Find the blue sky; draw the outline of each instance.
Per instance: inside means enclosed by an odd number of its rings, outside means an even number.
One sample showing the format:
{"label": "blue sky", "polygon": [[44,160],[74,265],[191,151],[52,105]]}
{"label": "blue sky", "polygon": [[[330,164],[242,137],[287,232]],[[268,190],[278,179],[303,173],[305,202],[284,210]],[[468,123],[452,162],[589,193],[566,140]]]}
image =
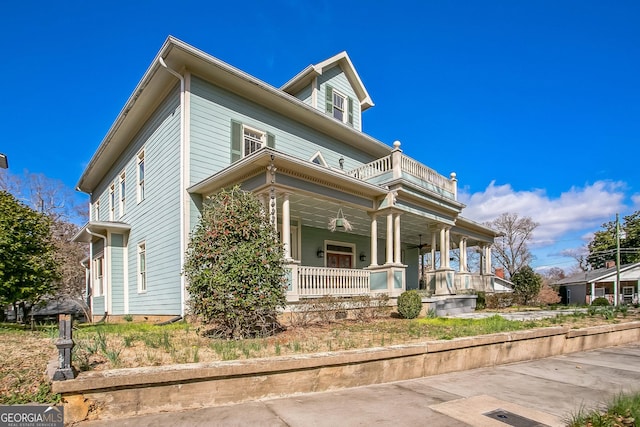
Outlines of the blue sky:
{"label": "blue sky", "polygon": [[4,58],[0,63],[0,152],[8,155],[11,171],[42,173],[73,188],[88,161],[167,36],[174,36],[277,87],[311,63],[316,63],[346,49],[376,105],[363,114],[363,131],[388,144],[400,139],[404,152],[447,176],[456,171],[467,217],[484,223],[507,211],[531,217],[540,224],[534,236],[535,268],[558,267],[569,269],[575,262],[562,251],[582,246],[604,222],[640,209],[638,146],[640,129],[640,1],[495,1],[312,1],[226,2],[204,1],[24,1],[5,1],[0,7],[0,42]]}

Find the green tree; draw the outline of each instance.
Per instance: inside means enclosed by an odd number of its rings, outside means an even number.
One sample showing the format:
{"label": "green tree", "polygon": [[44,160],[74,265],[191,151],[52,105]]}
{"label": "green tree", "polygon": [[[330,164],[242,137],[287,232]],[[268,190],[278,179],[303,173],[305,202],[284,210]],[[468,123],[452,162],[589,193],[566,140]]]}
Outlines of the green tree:
{"label": "green tree", "polygon": [[201,219],[193,231],[186,255],[184,270],[188,284],[190,310],[204,323],[213,327],[213,332],[217,335],[236,339],[274,334],[279,328],[276,311],[286,304],[284,277],[283,248],[274,227],[269,221],[260,202],[254,195],[236,188],[222,191],[205,202]]}
{"label": "green tree", "polygon": [[[617,247],[616,234],[616,221],[610,221],[602,225],[602,230],[595,232],[593,239],[588,245],[589,254],[588,259],[589,264],[593,269],[603,268],[607,260],[615,260]],[[620,223],[620,261],[622,265],[640,261],[640,211],[637,211],[632,214],[624,217]]]}
{"label": "green tree", "polygon": [[527,265],[521,268],[511,276],[511,280],[514,284],[514,293],[522,299],[523,304],[528,305],[539,293],[542,286],[542,278],[539,274],[535,273],[531,267]]}
{"label": "green tree", "polygon": [[6,191],[0,190],[0,305],[13,304],[16,309],[20,304],[26,316],[33,305],[37,303],[45,296],[55,292],[60,275],[55,258],[55,247],[52,242],[51,235],[51,221],[49,217],[33,210],[21,203],[13,196]]}

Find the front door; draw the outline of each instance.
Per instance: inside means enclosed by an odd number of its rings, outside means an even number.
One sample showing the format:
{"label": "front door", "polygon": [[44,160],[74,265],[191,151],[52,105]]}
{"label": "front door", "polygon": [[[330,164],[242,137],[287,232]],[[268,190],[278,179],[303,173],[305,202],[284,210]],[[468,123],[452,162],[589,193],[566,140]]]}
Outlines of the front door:
{"label": "front door", "polygon": [[327,266],[331,268],[348,268],[348,269],[352,268],[352,255],[343,254],[335,253],[327,253]]}

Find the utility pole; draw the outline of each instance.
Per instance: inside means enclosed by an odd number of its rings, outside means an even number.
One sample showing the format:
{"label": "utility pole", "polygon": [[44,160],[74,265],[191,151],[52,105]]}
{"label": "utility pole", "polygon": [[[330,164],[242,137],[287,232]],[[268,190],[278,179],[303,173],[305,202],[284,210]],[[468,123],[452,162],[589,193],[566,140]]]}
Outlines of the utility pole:
{"label": "utility pole", "polygon": [[614,306],[618,306],[620,277],[620,240],[619,213],[616,213],[616,282],[614,288]]}

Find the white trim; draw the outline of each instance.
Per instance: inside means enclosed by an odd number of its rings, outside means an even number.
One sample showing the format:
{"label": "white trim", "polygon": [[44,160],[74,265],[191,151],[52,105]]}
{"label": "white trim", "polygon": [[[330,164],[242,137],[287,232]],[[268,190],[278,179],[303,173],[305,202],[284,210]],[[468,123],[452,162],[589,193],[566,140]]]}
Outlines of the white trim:
{"label": "white trim", "polygon": [[[317,151],[310,159],[309,161],[316,164],[319,164],[320,166],[329,167],[328,163],[326,161],[320,151]],[[318,159],[319,159],[320,163],[318,163],[313,160]]]}
{"label": "white trim", "polygon": [[[136,271],[137,283],[137,294],[143,294],[147,293],[148,289],[148,265],[146,241],[142,241],[137,244],[136,261],[137,267]],[[144,269],[145,270],[141,271],[141,254],[144,253]],[[144,271],[144,279],[142,274]],[[144,280],[144,287],[142,284]]]}
{"label": "white trim", "polygon": [[108,195],[109,207],[109,220],[114,222],[115,218],[115,204],[116,206],[115,199],[115,181],[110,184]]}
{"label": "white trim", "polygon": [[100,201],[99,199],[94,202],[93,211],[92,213],[95,218],[91,219],[95,221],[100,221]]}
{"label": "white trim", "polygon": [[[126,171],[122,170],[118,178],[118,192],[119,196],[118,200],[119,208],[119,218],[122,218],[124,215],[126,207]],[[123,189],[123,183],[124,185],[124,192]]]}
{"label": "white trim", "polygon": [[[185,254],[190,233],[190,219],[191,199],[189,194],[186,189],[190,184],[190,125],[191,121],[190,106],[191,102],[190,98],[191,73],[186,70],[183,77],[184,81],[184,96],[182,100],[182,112],[181,159],[181,185],[180,189],[181,195],[181,207],[180,224],[181,228],[180,245],[180,265],[182,270],[185,262]],[[186,311],[186,301],[187,297],[186,290],[186,280],[184,274],[180,274],[181,298],[181,314],[184,318]]]}
{"label": "white trim", "polygon": [[[146,174],[147,175],[146,168],[147,170],[145,151],[144,147],[140,150],[139,150],[135,157],[136,161],[135,165],[136,169],[136,187],[137,203],[141,203],[144,199],[145,195]],[[143,176],[142,181],[140,175],[140,166],[141,162],[143,165]]]}
{"label": "white trim", "polygon": [[318,81],[317,76],[313,78],[311,83],[312,87],[311,98],[311,103],[314,108],[318,108]]}
{"label": "white trim", "polygon": [[107,253],[106,264],[108,279],[106,282],[105,295],[106,295],[105,306],[109,314],[113,314],[112,303],[112,272],[113,274],[112,265],[112,237],[111,239],[112,233],[109,231],[107,231],[107,238],[105,243],[107,243],[107,248],[105,248],[105,252]]}
{"label": "white trim", "polygon": [[129,263],[128,252],[128,236],[123,234],[123,249],[122,253],[123,259],[123,304],[124,314],[129,314],[129,276],[128,278],[129,271],[128,267]]}
{"label": "white trim", "polygon": [[[246,157],[259,150],[262,148],[267,146],[267,132],[254,127],[242,124],[241,146],[242,158]],[[256,147],[253,151],[251,149],[249,153],[246,152],[246,148],[245,141],[246,137],[245,132],[252,132],[256,134],[260,134],[260,138],[255,138],[251,136],[248,138],[252,141],[260,144],[260,147]]]}
{"label": "white trim", "polygon": [[[327,267],[327,261],[329,252],[342,255],[350,255],[352,259],[351,260],[351,268],[355,268],[357,260],[356,257],[356,243],[351,243],[340,241],[324,240],[324,246],[323,248],[325,256],[324,257],[324,266]],[[334,250],[329,250],[328,247],[330,245],[341,246],[345,247],[349,247],[353,250],[350,252],[345,252]]]}

